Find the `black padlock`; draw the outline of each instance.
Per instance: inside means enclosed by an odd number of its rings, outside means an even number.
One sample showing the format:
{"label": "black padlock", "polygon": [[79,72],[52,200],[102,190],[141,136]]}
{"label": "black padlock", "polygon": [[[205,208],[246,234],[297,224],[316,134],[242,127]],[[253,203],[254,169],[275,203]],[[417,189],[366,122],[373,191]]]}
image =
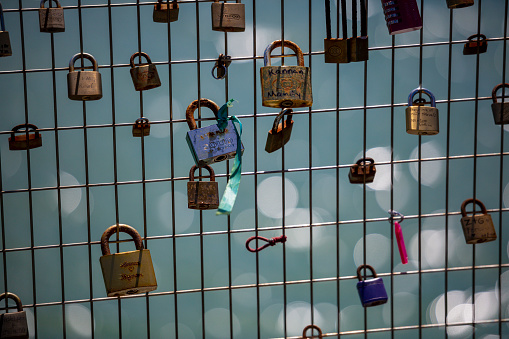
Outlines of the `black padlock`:
{"label": "black padlock", "polygon": [[468,38],[468,42],[464,44],[463,54],[466,55],[474,55],[484,53],[487,51],[487,43],[486,36],[483,34],[474,34]]}
{"label": "black padlock", "polygon": [[501,83],[494,87],[492,94],[492,98],[493,102],[491,106],[495,123],[498,125],[505,124],[509,123],[509,100],[504,97],[507,93],[502,92],[502,101],[500,104],[497,99],[497,90],[504,88],[509,88],[509,84],[505,83]]}
{"label": "black padlock", "polygon": [[153,15],[153,22],[166,23],[173,22],[178,20],[179,10],[179,6],[177,0],[174,0],[168,3],[161,0],[158,0],[154,6]]}
{"label": "black padlock", "polygon": [[6,298],[10,298],[16,302],[17,312],[13,312],[0,314],[0,338],[3,339],[29,339],[28,325],[27,320],[26,313],[23,309],[22,304],[20,298],[16,295],[12,293],[7,292],[0,295],[0,301]]}
{"label": "black padlock", "polygon": [[138,118],[133,125],[132,133],[133,137],[139,137],[146,136],[150,135],[150,124],[148,118],[142,117],[143,118]]}
{"label": "black padlock", "polygon": [[[268,133],[266,144],[265,148],[266,152],[271,153],[283,147],[290,139],[294,121],[292,119],[293,113],[293,109],[283,109],[278,115],[274,121],[272,129]],[[286,121],[280,122],[285,114],[287,115]]]}
{"label": "black padlock", "polygon": [[[11,132],[11,136],[9,138],[9,150],[24,150],[36,148],[42,146],[42,137],[39,132],[37,126],[30,124],[21,124],[14,127]],[[21,133],[17,135],[15,133]]]}

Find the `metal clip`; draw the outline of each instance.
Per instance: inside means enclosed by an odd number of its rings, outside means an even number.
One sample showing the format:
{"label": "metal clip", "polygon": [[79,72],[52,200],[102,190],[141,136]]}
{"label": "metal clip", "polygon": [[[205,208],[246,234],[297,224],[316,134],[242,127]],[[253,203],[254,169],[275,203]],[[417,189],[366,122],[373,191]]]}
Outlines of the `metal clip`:
{"label": "metal clip", "polygon": [[394,210],[388,210],[388,212],[390,215],[389,219],[388,217],[388,221],[390,224],[393,220],[395,216],[399,216],[400,218],[401,219],[397,220],[400,224],[404,219],[404,215]]}
{"label": "metal clip", "polygon": [[[220,54],[211,72],[213,77],[218,80],[224,79],[227,76],[228,72],[228,67],[230,66],[231,62],[231,56],[226,56],[222,54]],[[217,68],[216,76],[214,72]]]}
{"label": "metal clip", "polygon": [[[253,252],[257,252],[262,250],[266,248],[267,247],[277,245],[275,244],[279,242],[283,243],[286,242],[287,238],[285,235],[282,235],[278,237],[274,237],[270,239],[264,238],[266,237],[256,236],[250,237],[246,242],[246,247],[248,251]],[[264,245],[255,249],[250,248],[249,245],[250,241],[257,239],[268,242]]]}

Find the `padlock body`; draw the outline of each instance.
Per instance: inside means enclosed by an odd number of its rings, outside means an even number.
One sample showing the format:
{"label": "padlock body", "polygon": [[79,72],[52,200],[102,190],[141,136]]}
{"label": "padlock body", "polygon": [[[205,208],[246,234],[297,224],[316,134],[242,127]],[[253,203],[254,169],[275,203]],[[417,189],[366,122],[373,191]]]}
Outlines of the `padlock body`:
{"label": "padlock body", "polygon": [[366,61],[369,59],[368,40],[368,36],[361,36],[357,37],[353,37],[348,39],[348,49],[350,53],[349,58],[350,62],[357,62]]}
{"label": "padlock body", "polygon": [[159,78],[156,66],[152,64],[144,65],[134,67],[130,69],[130,72],[135,89],[137,91],[147,90],[161,86],[160,78]]}
{"label": "padlock body", "polygon": [[491,105],[495,124],[499,125],[501,124],[505,124],[509,123],[509,102],[505,102],[503,103],[494,103]]}
{"label": "padlock body", "polygon": [[283,147],[290,139],[294,121],[292,119],[289,123],[285,120],[278,125],[277,133],[273,133],[272,128],[268,133],[265,149],[266,152],[271,153]]}
{"label": "padlock body", "polygon": [[390,35],[393,35],[408,32],[421,29],[423,25],[416,0],[382,0],[382,3],[387,25]]}
{"label": "padlock body", "polygon": [[479,53],[485,53],[487,50],[487,41],[480,40],[480,41],[469,42],[465,43],[463,51],[464,56],[465,55],[474,55]]}
{"label": "padlock body", "polygon": [[100,261],[107,294],[109,297],[113,297],[141,293],[145,293],[157,289],[157,283],[149,249],[140,250],[104,255],[100,257]]}
{"label": "padlock body", "polygon": [[493,241],[497,239],[496,231],[490,214],[481,214],[479,215],[461,217],[461,222],[463,231],[467,244],[474,244],[486,242]]}
{"label": "padlock body", "polygon": [[324,41],[325,63],[346,63],[350,62],[349,57],[348,43],[348,39],[335,39],[333,38],[329,39],[325,38]]}
{"label": "padlock body", "polygon": [[211,11],[212,15],[212,28],[214,31],[231,32],[245,32],[245,8],[244,4],[240,3],[233,3],[213,2]]}
{"label": "padlock body", "polygon": [[150,124],[144,123],[140,123],[142,124],[135,123],[133,126],[132,133],[133,137],[137,137],[148,136],[150,135]]}
{"label": "padlock body", "polygon": [[309,67],[301,66],[266,66],[260,68],[262,92],[262,105],[267,107],[282,108],[311,107],[313,102],[311,82],[311,72]]}
{"label": "padlock body", "polygon": [[357,184],[370,183],[374,181],[375,176],[376,172],[376,168],[374,164],[362,165],[355,164],[350,168],[349,175],[348,174],[350,183]]}
{"label": "padlock body", "polygon": [[28,326],[25,310],[20,312],[5,313],[0,314],[0,339],[14,338],[19,339],[29,339]]}
{"label": "padlock body", "polygon": [[48,33],[65,32],[64,12],[63,8],[39,8],[39,12],[40,32],[50,32]]}
{"label": "padlock body", "polygon": [[0,31],[0,57],[2,57],[11,56],[12,54],[11,46],[10,42],[9,33],[6,31]]}
{"label": "padlock body", "polygon": [[81,100],[85,101],[90,100],[97,100],[102,98],[102,87],[101,74],[97,71],[73,71],[68,73],[67,77],[68,83],[68,95],[69,99],[74,100]]}
{"label": "padlock body", "polygon": [[[216,124],[188,131],[186,136],[186,140],[195,162],[198,167],[202,167],[211,164],[234,158],[237,150],[237,145],[240,139],[236,128],[231,120],[229,120],[227,126],[223,132],[221,132]],[[241,145],[243,154],[244,147]]]}
{"label": "padlock body", "polygon": [[454,9],[455,8],[461,8],[470,6],[474,5],[474,0],[447,0],[447,4],[448,8]]}
{"label": "padlock body", "polygon": [[[159,2],[154,5],[153,17],[153,21],[163,23],[173,22],[178,20],[179,10],[179,5],[172,2],[168,3],[159,3]],[[169,11],[167,10],[169,6]]]}
{"label": "padlock body", "polygon": [[435,107],[423,106],[419,106],[415,105],[406,108],[406,129],[407,133],[415,135],[434,135],[439,133],[439,122],[438,109]]}
{"label": "padlock body", "polygon": [[357,288],[358,292],[361,302],[364,307],[368,307],[375,306],[383,304],[387,302],[388,298],[384,285],[382,278],[378,277],[378,278],[369,279],[357,282]]}
{"label": "padlock body", "polygon": [[34,133],[29,133],[27,141],[26,134],[15,135],[14,138],[9,137],[9,150],[24,150],[36,148],[42,146],[42,136]]}
{"label": "padlock body", "polygon": [[219,200],[218,183],[214,181],[191,181],[187,183],[188,204],[188,208],[193,209],[205,210],[210,209],[217,209],[219,205]]}

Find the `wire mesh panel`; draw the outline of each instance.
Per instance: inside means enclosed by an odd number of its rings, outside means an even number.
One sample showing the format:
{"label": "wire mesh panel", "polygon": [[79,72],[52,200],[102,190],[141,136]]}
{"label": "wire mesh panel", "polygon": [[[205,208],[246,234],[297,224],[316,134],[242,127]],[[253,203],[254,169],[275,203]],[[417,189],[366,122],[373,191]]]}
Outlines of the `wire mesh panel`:
{"label": "wire mesh panel", "polygon": [[[30,338],[298,338],[307,324],[319,325],[324,337],[367,338],[504,338],[508,336],[509,302],[509,238],[503,227],[509,201],[506,127],[494,124],[490,107],[492,87],[506,81],[507,0],[476,0],[474,6],[450,11],[445,0],[418,1],[424,29],[392,36],[388,34],[381,1],[368,1],[369,61],[335,65],[324,62],[325,0],[244,0],[246,19],[245,32],[224,33],[211,30],[211,0],[180,0],[178,20],[167,24],[153,22],[154,2],[93,0],[61,1],[65,16],[65,32],[52,34],[39,32],[39,0],[3,0],[2,5],[13,54],[0,60],[0,152],[1,291],[18,294],[27,314]],[[228,112],[242,121],[243,164],[239,195],[230,216],[187,208],[187,184],[193,160],[186,142],[186,107],[197,98],[209,98],[220,106],[232,98],[236,100]],[[291,139],[280,151],[265,153],[266,136],[280,110],[262,106],[260,76],[264,51],[272,40],[292,40],[303,50],[304,64],[312,69],[313,107],[294,109]],[[151,254],[158,286],[154,292],[107,298],[99,259],[101,235],[110,225],[127,224],[137,229]],[[83,51],[95,57],[102,80],[103,97],[96,101],[77,102],[67,98],[68,59]],[[431,137],[406,134],[405,110],[411,90],[425,86],[436,96],[440,133]],[[496,241],[475,245],[465,244],[461,223],[461,203],[468,198],[481,199],[492,217],[497,235]],[[358,265],[371,264],[385,284],[389,302],[377,307],[363,308],[356,290]],[[130,55],[145,51],[157,68],[162,85],[149,91],[136,92],[130,77]],[[35,124],[42,139],[42,147],[21,151],[8,150],[12,127],[26,123]],[[348,181],[349,168],[364,156],[375,159],[376,175],[372,183],[354,185]],[[410,263],[401,265],[393,223],[388,221],[390,208],[406,215],[402,227]],[[285,235],[288,240],[252,254],[244,244],[252,235],[269,238]],[[470,35],[481,33],[487,36],[487,53],[463,56],[463,47]],[[226,79],[216,80],[210,75],[219,54],[232,56]],[[213,166],[221,194],[232,170],[232,159]],[[135,246],[126,235],[111,237],[111,252],[133,251]],[[150,119],[150,136],[132,137],[133,123],[142,116]],[[340,3],[331,0],[332,34],[341,37]],[[199,127],[217,123],[209,108],[202,107],[194,113]],[[277,58],[292,51],[273,51],[272,65],[296,65],[295,57]],[[351,3],[347,0],[347,14],[351,18]],[[206,171],[195,174],[205,180]]]}

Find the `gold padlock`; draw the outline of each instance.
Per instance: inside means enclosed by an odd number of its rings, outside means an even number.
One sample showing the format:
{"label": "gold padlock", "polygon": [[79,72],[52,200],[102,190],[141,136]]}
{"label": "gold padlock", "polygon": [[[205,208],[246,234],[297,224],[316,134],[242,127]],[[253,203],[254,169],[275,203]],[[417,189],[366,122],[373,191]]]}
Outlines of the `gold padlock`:
{"label": "gold padlock", "polygon": [[[127,295],[139,293],[145,293],[157,289],[157,283],[149,249],[144,249],[142,240],[139,234],[133,227],[123,224],[118,224],[110,227],[104,232],[101,238],[101,249],[103,254],[100,258],[100,262],[101,266],[106,290],[109,297]],[[129,234],[133,239],[137,249],[133,251],[111,254],[109,247],[109,239],[111,235],[118,231]]]}
{"label": "gold padlock", "polygon": [[[131,67],[130,72],[134,86],[136,91],[140,91],[147,90],[161,86],[161,83],[158,74],[156,66],[152,62],[150,58],[146,53],[142,52],[137,52],[132,55],[130,59],[130,63]],[[141,57],[145,57],[147,63],[143,64],[142,63],[135,65],[134,59],[138,55],[141,63]]]}
{"label": "gold padlock", "polygon": [[[68,88],[68,97],[72,100],[80,100],[84,101],[89,100],[97,100],[102,98],[102,84],[101,75],[98,71],[98,66],[96,61],[93,56],[87,53],[76,53],[71,59],[69,63],[69,73],[67,74]],[[87,59],[92,62],[93,71],[75,71],[74,63],[78,59]],[[88,67],[77,67],[80,68],[90,68]]]}
{"label": "gold padlock", "polygon": [[[290,139],[294,121],[292,119],[293,113],[293,109],[283,109],[278,115],[274,121],[272,129],[268,133],[265,149],[266,152],[271,153],[283,147]],[[286,121],[280,122],[285,114],[287,115]]]}
{"label": "gold padlock", "polygon": [[165,2],[164,4],[162,0],[158,0],[154,6],[153,17],[154,22],[164,23],[173,22],[178,20],[179,10],[179,6],[177,0],[173,0],[173,1],[169,3]]}
{"label": "gold padlock", "polygon": [[[9,150],[26,150],[36,148],[42,146],[42,137],[39,132],[37,126],[30,124],[21,124],[14,127],[11,132],[11,136],[9,138]],[[15,133],[22,133],[16,136]]]}
{"label": "gold padlock", "polygon": [[[437,108],[434,95],[428,90],[424,88],[417,88],[411,92],[408,98],[408,106],[406,109],[406,129],[407,133],[415,135],[435,135],[439,133],[439,113]],[[423,106],[427,103],[423,98],[419,98],[413,101],[414,96],[418,93],[423,93],[429,95],[431,107]]]}
{"label": "gold padlock", "polygon": [[210,166],[206,165],[201,167],[209,171],[210,177],[210,181],[195,181],[194,173],[199,168],[194,164],[189,173],[190,180],[187,184],[188,202],[188,209],[195,209],[205,210],[210,209],[217,209],[219,205],[219,199],[218,184],[215,180],[215,174],[213,170]]}
{"label": "gold padlock", "polygon": [[[476,199],[466,199],[461,206],[461,212],[462,216],[461,221],[463,231],[467,244],[474,244],[493,241],[497,239],[496,231],[491,216],[487,212],[485,205],[480,201]],[[471,203],[480,207],[482,214],[474,214],[478,211],[473,211],[472,216],[468,216],[465,207]]]}
{"label": "gold padlock", "polygon": [[64,11],[60,4],[58,0],[49,0],[51,6],[52,1],[56,2],[57,8],[45,8],[44,5],[47,0],[41,0],[39,11],[40,32],[56,33],[65,31]]}
{"label": "gold padlock", "polygon": [[141,117],[143,118],[138,118],[133,125],[132,133],[133,137],[139,137],[146,136],[150,135],[150,123],[148,119],[149,118]]}

